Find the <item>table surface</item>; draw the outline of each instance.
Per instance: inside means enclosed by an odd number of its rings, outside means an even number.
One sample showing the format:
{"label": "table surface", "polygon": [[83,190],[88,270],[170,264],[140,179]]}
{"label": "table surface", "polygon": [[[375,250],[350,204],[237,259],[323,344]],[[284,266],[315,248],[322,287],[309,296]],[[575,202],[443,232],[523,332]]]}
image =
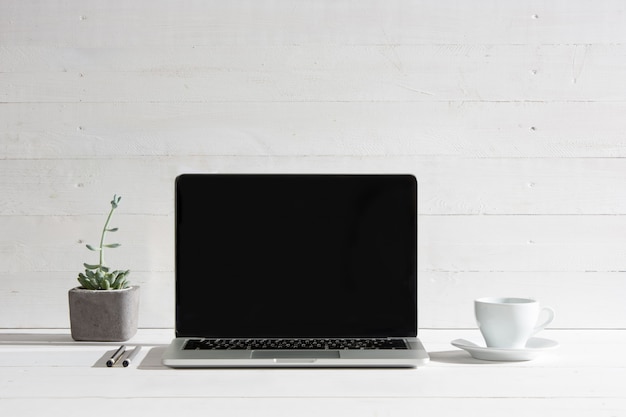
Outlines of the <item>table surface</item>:
{"label": "table surface", "polygon": [[160,357],[173,335],[172,329],[143,329],[125,345],[130,349],[139,344],[142,348],[130,367],[106,367],[106,361],[120,344],[73,342],[67,329],[0,329],[0,407],[3,416],[33,415],[37,413],[68,416],[157,415],[198,411],[203,415],[236,416],[248,415],[259,416],[295,415],[302,416],[396,416],[402,413],[449,416],[454,412],[482,416],[563,415],[626,416],[626,360],[623,355],[626,344],[626,330],[546,330],[539,336],[559,341],[560,347],[527,362],[491,362],[472,359],[469,354],[452,346],[449,341],[458,338],[481,341],[478,330],[421,330],[419,335],[432,359],[427,366],[414,369],[172,369],[162,366]]}

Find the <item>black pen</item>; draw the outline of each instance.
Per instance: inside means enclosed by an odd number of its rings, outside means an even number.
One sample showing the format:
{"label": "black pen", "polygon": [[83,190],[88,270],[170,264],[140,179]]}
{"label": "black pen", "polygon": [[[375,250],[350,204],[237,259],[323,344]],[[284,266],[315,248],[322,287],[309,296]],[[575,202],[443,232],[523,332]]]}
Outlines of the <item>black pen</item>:
{"label": "black pen", "polygon": [[106,363],[107,367],[112,367],[118,361],[125,351],[125,347],[123,344],[111,357]]}
{"label": "black pen", "polygon": [[122,364],[124,367],[128,367],[130,364],[132,359],[136,356],[139,351],[141,347],[142,346],[136,346],[132,352],[128,355],[128,357],[123,360]]}

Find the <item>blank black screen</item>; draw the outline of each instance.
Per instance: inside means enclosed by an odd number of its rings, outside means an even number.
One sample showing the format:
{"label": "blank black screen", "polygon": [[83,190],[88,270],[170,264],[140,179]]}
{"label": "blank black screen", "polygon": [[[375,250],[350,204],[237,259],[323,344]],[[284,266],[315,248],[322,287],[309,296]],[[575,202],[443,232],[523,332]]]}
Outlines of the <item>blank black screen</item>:
{"label": "blank black screen", "polygon": [[413,336],[417,334],[417,184],[411,175],[278,175],[184,174],[176,179],[176,327],[178,336],[227,337],[360,337]]}

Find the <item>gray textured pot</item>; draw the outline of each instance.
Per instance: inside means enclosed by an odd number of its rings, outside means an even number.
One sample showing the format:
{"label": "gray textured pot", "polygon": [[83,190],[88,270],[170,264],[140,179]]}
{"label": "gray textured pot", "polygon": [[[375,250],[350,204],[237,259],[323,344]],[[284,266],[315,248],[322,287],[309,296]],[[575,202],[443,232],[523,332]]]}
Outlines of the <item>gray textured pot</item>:
{"label": "gray textured pot", "polygon": [[122,290],[88,290],[77,287],[69,290],[69,304],[71,331],[72,338],[77,341],[125,341],[133,337],[137,330],[139,301],[139,286],[133,286]]}

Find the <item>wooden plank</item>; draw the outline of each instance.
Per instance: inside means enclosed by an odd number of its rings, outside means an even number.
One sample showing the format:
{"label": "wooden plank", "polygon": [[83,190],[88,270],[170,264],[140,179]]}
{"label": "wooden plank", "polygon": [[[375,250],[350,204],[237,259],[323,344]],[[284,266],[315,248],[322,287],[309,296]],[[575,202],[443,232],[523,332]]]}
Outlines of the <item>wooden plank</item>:
{"label": "wooden plank", "polygon": [[366,46],[302,45],[261,48],[245,45],[239,47],[135,48],[85,48],[73,49],[6,47],[0,50],[0,80],[6,87],[0,94],[0,102],[195,102],[372,101],[546,101],[582,100],[623,101],[622,91],[617,87],[626,68],[626,47],[622,45],[429,45]]}
{"label": "wooden plank", "polygon": [[542,305],[551,306],[556,312],[556,317],[550,328],[626,328],[626,306],[622,301],[622,295],[626,290],[626,272],[485,272],[452,272],[420,271],[418,278],[419,323],[422,328],[475,328],[473,299],[487,296],[512,296],[533,298],[539,300]]}
{"label": "wooden plank", "polygon": [[496,398],[426,398],[414,399],[392,398],[347,398],[343,399],[329,398],[302,399],[270,398],[125,398],[121,399],[83,398],[61,399],[30,399],[3,399],[3,407],[10,415],[23,415],[44,414],[52,410],[64,410],[63,415],[67,417],[83,417],[85,409],[89,409],[90,416],[95,417],[115,415],[127,416],[145,414],[158,415],[175,414],[183,410],[192,413],[204,413],[208,410],[225,417],[232,416],[240,417],[246,415],[279,417],[293,415],[295,409],[299,416],[344,416],[351,413],[365,417],[392,417],[412,412],[434,416],[448,417],[453,414],[463,414],[470,410],[484,417],[498,417],[505,415],[512,417],[525,417],[529,415],[549,415],[553,417],[570,417],[574,415],[593,415],[599,417],[613,417],[619,415],[626,407],[626,400],[619,398],[574,398],[562,399],[510,398],[506,399]]}
{"label": "wooden plank", "polygon": [[392,156],[397,155],[475,157],[549,157],[553,158],[626,157],[626,103],[363,103],[336,103],[62,103],[0,104],[0,159],[44,159],[107,158],[157,156],[212,156],[223,155],[256,156]]}
{"label": "wooden plank", "polygon": [[[129,373],[123,368],[47,367],[40,370],[35,367],[21,368],[2,367],[4,381],[12,381],[3,390],[3,398],[64,398],[84,391],[85,381],[90,381],[90,386],[108,388],[85,394],[87,398],[114,398],[127,397],[156,398],[349,398],[470,398],[519,398],[520,394],[527,398],[558,398],[562,399],[581,398],[624,398],[623,389],[618,382],[626,378],[626,368],[592,368],[516,367],[480,366],[476,363],[461,370],[457,367],[446,367],[380,371],[375,369],[301,370],[296,369],[282,370],[219,370],[184,372],[184,383],[181,383],[181,372],[168,369],[150,369],[149,378],[142,372]],[[38,395],[32,388],[34,380],[38,387],[46,387],[45,392]]]}
{"label": "wooden plank", "polygon": [[[119,347],[118,342],[77,342],[72,339],[68,327],[63,328],[32,328],[18,329],[14,328],[0,329],[0,352],[34,351],[48,347],[50,352],[63,351],[69,349],[102,352],[103,348],[110,347]],[[129,348],[135,345],[140,345],[146,347],[169,345],[175,330],[171,327],[154,329],[140,328],[135,336],[128,341]],[[603,338],[596,338],[595,341],[605,340],[604,337],[608,338],[606,343],[610,343],[610,335],[605,331],[597,331],[598,336],[603,334]],[[146,358],[147,352],[140,352],[140,358]],[[444,334],[439,337],[448,339]]]}
{"label": "wooden plank", "polygon": [[[68,285],[75,286],[74,276],[81,270],[84,262],[97,262],[99,255],[86,249],[85,244],[97,244],[106,214],[95,216],[0,216],[0,223],[3,233],[0,237],[0,252],[8,261],[1,266],[2,272],[24,273],[29,271],[54,272],[72,272],[67,279]],[[107,265],[114,269],[128,269],[136,271],[172,271],[174,262],[174,229],[173,216],[134,216],[117,212],[111,225],[120,229],[117,233],[109,235],[107,241],[111,243],[122,243],[120,248],[107,250],[105,254]]]}
{"label": "wooden plank", "polygon": [[[571,83],[599,82],[601,76],[617,77],[626,60],[626,46],[620,43],[600,44],[501,44],[490,42],[483,44],[441,44],[437,43],[415,44],[349,45],[332,43],[316,44],[256,45],[244,44],[215,46],[207,45],[169,46],[165,45],[151,46],[88,47],[30,46],[8,44],[0,46],[0,73],[70,73],[76,75],[98,73],[153,73],[178,77],[202,74],[213,77],[225,76],[224,72],[237,72],[242,78],[275,74],[287,77],[293,72],[322,77],[327,73],[347,79],[364,77],[369,73],[380,74],[383,78],[410,81],[413,75],[433,77],[427,81],[435,83],[435,90],[451,89],[450,78],[485,81],[487,71],[496,80],[520,81],[537,86],[564,79],[570,81],[557,87],[572,89]],[[491,90],[495,85],[484,85]],[[608,88],[610,83],[606,82],[603,87]],[[516,84],[508,88],[519,88]]]}
{"label": "wooden plank", "polygon": [[[302,173],[322,172],[351,173],[413,173],[418,179],[418,207],[420,215],[583,215],[626,215],[626,195],[615,190],[626,189],[626,158],[567,158],[563,159],[541,158],[482,159],[399,156],[341,157],[325,156],[321,157],[217,156],[203,157],[182,156],[137,158],[105,157],[98,159],[50,159],[5,160],[0,163],[0,185],[4,197],[0,202],[0,216],[104,214],[114,193],[124,197],[120,212],[145,216],[172,214],[174,209],[174,178],[183,172]],[[117,142],[104,145],[112,153]]]}
{"label": "wooden plank", "polygon": [[545,272],[624,271],[624,259],[626,255],[626,216],[532,216],[520,215],[516,216],[434,216],[422,217],[419,227],[420,251],[420,266],[421,270],[444,271],[468,271]]}
{"label": "wooden plank", "polygon": [[108,3],[105,8],[96,0],[75,0],[42,4],[33,1],[11,0],[0,3],[0,41],[17,45],[106,46],[151,45],[313,44],[320,43],[374,44],[473,43],[549,43],[556,44],[623,43],[626,39],[623,16],[624,4],[619,0],[609,0],[598,3],[591,0],[538,2],[499,2],[495,0],[482,0],[469,3],[447,0],[437,2],[396,0],[384,2],[355,0],[337,2],[299,1],[296,8],[290,0],[273,1],[269,4],[248,0],[228,1],[184,1],[174,5],[167,0]]}
{"label": "wooden plank", "polygon": [[[1,102],[164,102],[303,101],[448,101],[456,100],[517,101],[591,100],[623,101],[621,90],[614,88],[626,66],[626,55],[623,47],[597,51],[592,47],[567,46],[549,48],[557,51],[538,51],[529,47],[509,47],[503,52],[494,47],[438,47],[416,54],[412,48],[397,48],[390,52],[386,49],[344,48],[328,53],[328,48],[321,49],[325,56],[320,56],[318,51],[288,51],[275,57],[277,62],[292,62],[280,68],[264,68],[267,56],[262,55],[263,61],[250,63],[248,58],[241,64],[219,64],[227,55],[204,69],[180,61],[177,69],[153,67],[138,71],[128,68],[113,72],[101,69],[56,72],[32,70],[0,73],[0,81],[7,86],[0,97]],[[248,48],[238,52],[247,57]]]}

